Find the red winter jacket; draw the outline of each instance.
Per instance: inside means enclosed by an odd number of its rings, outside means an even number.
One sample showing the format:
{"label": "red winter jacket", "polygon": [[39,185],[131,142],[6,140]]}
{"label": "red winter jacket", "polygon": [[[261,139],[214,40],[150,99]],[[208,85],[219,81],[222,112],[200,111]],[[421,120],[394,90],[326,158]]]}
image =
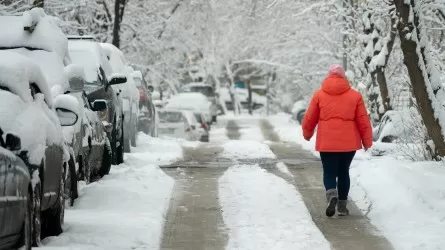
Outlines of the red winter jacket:
{"label": "red winter jacket", "polygon": [[372,145],[372,127],[361,94],[351,88],[347,80],[339,75],[332,75],[324,80],[321,88],[313,96],[310,104],[302,123],[303,135],[307,140],[313,136],[315,127],[318,123],[316,142],[316,150],[322,152],[346,152],[360,150],[362,146],[369,149]]}

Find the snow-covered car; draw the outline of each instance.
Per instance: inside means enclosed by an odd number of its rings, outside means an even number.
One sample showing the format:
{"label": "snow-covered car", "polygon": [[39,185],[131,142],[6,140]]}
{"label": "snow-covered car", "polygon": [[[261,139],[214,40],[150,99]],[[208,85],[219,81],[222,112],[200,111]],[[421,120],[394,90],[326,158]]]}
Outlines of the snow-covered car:
{"label": "snow-covered car", "polygon": [[0,127],[0,218],[2,218],[2,230],[0,230],[0,249],[8,249],[24,247],[27,250],[32,248],[32,239],[31,235],[32,229],[33,200],[31,191],[32,187],[31,177],[28,168],[22,160],[13,153],[21,150],[21,143],[19,138],[12,134],[7,134],[3,140],[4,134]]}
{"label": "snow-covered car", "polygon": [[[221,102],[224,102],[225,106],[226,106],[227,110],[234,110],[234,106],[231,98],[230,91],[228,87],[221,87],[220,90],[220,96]],[[247,110],[248,108],[248,90],[244,88],[234,88],[234,90],[241,105],[242,109]],[[258,93],[252,92],[252,110],[257,110],[265,106],[267,102],[267,97],[263,96],[256,94]]]}
{"label": "snow-covered car", "polygon": [[97,100],[106,100],[106,109],[99,112],[100,118],[105,127],[111,147],[112,157],[112,164],[118,164],[123,163],[124,145],[124,136],[123,113],[122,99],[120,97],[120,91],[110,86],[123,83],[127,80],[124,75],[114,74],[112,72],[111,66],[102,50],[97,42],[89,40],[84,40],[78,37],[74,37],[69,36],[68,48],[71,59],[73,63],[83,66],[85,77],[85,82],[84,89],[87,95],[89,101],[93,102]]}
{"label": "snow-covered car", "polygon": [[139,106],[138,127],[138,131],[141,131],[153,137],[157,137],[157,126],[158,122],[156,119],[156,110],[155,106],[152,101],[152,94],[149,90],[148,84],[146,82],[140,71],[134,71],[132,74],[133,79],[137,88],[139,92]]}
{"label": "snow-covered car", "polygon": [[207,97],[211,104],[210,110],[210,114],[212,119],[211,122],[215,122],[217,121],[218,111],[218,102],[219,104],[218,98],[212,85],[198,82],[193,82],[195,83],[189,83],[181,87],[180,92],[191,92],[200,93]]}
{"label": "snow-covered car", "polygon": [[421,120],[420,116],[416,110],[412,108],[407,109],[396,111],[387,111],[382,118],[380,122],[373,130],[373,139],[374,141],[387,143],[399,141],[408,142],[415,142],[422,138],[423,131],[423,126],[417,121]]}
{"label": "snow-covered car", "polygon": [[101,43],[100,45],[110,64],[113,73],[121,74],[126,76],[127,80],[125,83],[113,86],[117,90],[123,91],[122,92],[124,119],[124,148],[125,152],[130,152],[130,146],[136,146],[137,132],[139,108],[139,93],[132,76],[134,69],[130,67],[123,53],[118,48],[111,44],[105,43]]}
{"label": "snow-covered car", "polygon": [[203,113],[206,117],[207,124],[211,124],[212,122],[211,108],[212,104],[208,101],[207,97],[200,93],[180,93],[180,94],[173,96],[169,99],[165,105],[165,109],[170,109],[185,110]]}
{"label": "snow-covered car", "polygon": [[[79,148],[80,153],[78,153],[80,169],[79,173],[82,179],[87,183],[109,173],[111,166],[111,162],[112,154],[109,141],[107,136],[105,127],[98,115],[98,112],[101,112],[107,109],[107,104],[106,100],[97,100],[92,103],[88,100],[88,97],[84,90],[85,80],[84,70],[82,66],[71,64],[65,68],[68,76],[71,89],[67,93],[77,99],[79,103],[79,110],[82,110],[80,118],[76,124],[80,125],[80,133],[74,133],[81,136],[71,136],[75,138],[72,144]],[[70,136],[68,128],[64,132],[65,139]]]}
{"label": "snow-covered car", "polygon": [[[69,95],[60,95],[53,99],[45,77],[37,63],[21,54],[9,51],[0,51],[0,126],[4,132],[16,135],[21,141],[21,150],[17,153],[28,167],[32,177],[33,217],[33,244],[38,244],[41,236],[57,235],[62,232],[63,217],[65,204],[64,195],[65,176],[67,169],[67,163],[70,157],[69,150],[63,136],[61,126],[72,126],[78,121],[77,100]],[[46,222],[41,224],[41,220]]]}
{"label": "snow-covered car", "polygon": [[305,100],[299,100],[295,102],[291,110],[292,118],[293,120],[297,121],[301,124],[305,114],[308,106],[308,102]]}
{"label": "snow-covered car", "polygon": [[194,112],[194,115],[197,121],[198,121],[197,128],[197,129],[200,134],[200,139],[198,139],[202,142],[209,142],[209,138],[210,126],[206,121],[205,116],[203,113],[199,112]]}
{"label": "snow-covered car", "polygon": [[[193,113],[181,111],[182,110],[171,110],[165,109],[159,111],[159,121],[160,121],[158,130],[159,136],[165,136],[184,139],[189,140],[197,140],[196,125],[197,123],[196,118],[193,117]],[[191,115],[193,118],[195,119],[191,119]]]}

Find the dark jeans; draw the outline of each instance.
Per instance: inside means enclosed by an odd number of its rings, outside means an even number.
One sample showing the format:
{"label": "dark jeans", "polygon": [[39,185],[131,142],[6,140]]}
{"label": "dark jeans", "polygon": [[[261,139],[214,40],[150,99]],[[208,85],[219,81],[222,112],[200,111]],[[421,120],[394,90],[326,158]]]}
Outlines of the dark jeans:
{"label": "dark jeans", "polygon": [[348,195],[350,188],[350,181],[349,170],[351,162],[354,157],[356,152],[352,151],[353,152],[320,152],[320,155],[323,167],[323,180],[326,190],[333,189],[337,188],[339,200],[347,200]]}

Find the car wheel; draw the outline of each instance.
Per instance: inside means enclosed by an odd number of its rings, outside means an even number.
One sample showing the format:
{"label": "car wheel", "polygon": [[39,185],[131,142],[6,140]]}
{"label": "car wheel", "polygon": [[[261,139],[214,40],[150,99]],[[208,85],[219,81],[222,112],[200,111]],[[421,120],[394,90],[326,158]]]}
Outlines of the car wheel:
{"label": "car wheel", "polygon": [[60,184],[59,186],[58,199],[54,206],[43,213],[44,222],[43,233],[44,236],[57,236],[63,232],[62,226],[64,222],[65,198],[64,194],[65,186],[65,175],[64,171],[61,171]]}
{"label": "car wheel", "polygon": [[137,135],[136,128],[135,126],[131,134],[131,146],[136,147],[136,139]]}
{"label": "car wheel", "polygon": [[111,149],[108,145],[108,143],[105,143],[103,152],[103,156],[101,164],[101,169],[100,167],[99,173],[100,177],[102,177],[109,174],[111,168],[111,164],[112,154]]}
{"label": "car wheel", "polygon": [[120,164],[124,162],[124,142],[125,140],[123,131],[123,127],[122,126],[121,137],[120,144],[117,148],[117,164]]}
{"label": "car wheel", "polygon": [[82,163],[83,169],[83,175],[84,177],[83,179],[88,185],[91,181],[91,168],[88,159],[88,157],[84,156],[80,156],[79,164]]}
{"label": "car wheel", "polygon": [[70,206],[74,206],[74,202],[78,197],[78,181],[76,172],[75,167],[75,163],[73,157],[70,157],[70,159],[68,163],[68,168],[66,172],[66,177],[64,185],[64,189],[66,196],[70,198],[69,199]]}
{"label": "car wheel", "polygon": [[41,219],[41,187],[40,183],[37,183],[34,188],[32,198],[32,236],[31,234],[32,240],[32,245],[35,247],[39,247],[41,244],[41,226],[42,228]]}
{"label": "car wheel", "polygon": [[215,122],[216,124],[217,120],[217,116],[212,116],[212,122]]}
{"label": "car wheel", "polygon": [[32,226],[33,222],[32,217],[33,211],[33,207],[32,190],[28,190],[28,193],[26,203],[26,209],[25,214],[24,223],[20,238],[19,243],[17,247],[18,248],[25,250],[31,250],[32,248],[33,239],[32,234]]}
{"label": "car wheel", "polygon": [[112,155],[112,164],[118,165],[117,154],[117,150],[118,152],[117,145],[117,136],[116,121],[114,121],[112,133],[111,147]]}
{"label": "car wheel", "polygon": [[[126,139],[125,137],[124,140],[125,138],[124,143],[124,152],[129,153],[131,152],[130,145],[131,145],[131,141],[130,138]],[[131,137],[131,132],[129,133],[130,135],[129,137]]]}

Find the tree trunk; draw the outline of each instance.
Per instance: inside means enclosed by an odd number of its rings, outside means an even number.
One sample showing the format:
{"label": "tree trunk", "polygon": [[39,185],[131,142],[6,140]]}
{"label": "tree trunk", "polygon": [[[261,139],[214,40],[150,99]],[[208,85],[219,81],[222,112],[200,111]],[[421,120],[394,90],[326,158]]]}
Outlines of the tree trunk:
{"label": "tree trunk", "polygon": [[427,130],[428,135],[434,143],[433,158],[437,160],[445,156],[445,143],[440,124],[438,119],[436,118],[432,102],[435,98],[433,91],[429,94],[429,88],[432,88],[430,78],[426,68],[426,62],[425,53],[425,48],[421,46],[418,54],[417,52],[420,37],[421,28],[419,24],[419,13],[415,12],[416,1],[412,0],[408,3],[404,0],[394,0],[395,5],[398,18],[397,28],[401,42],[401,46],[404,56],[404,63],[407,67],[414,95],[416,99],[418,108]]}
{"label": "tree trunk", "polygon": [[120,26],[123,19],[124,12],[126,3],[127,0],[115,0],[114,16],[113,35],[112,44],[116,46],[118,49],[120,46]]}
{"label": "tree trunk", "polygon": [[44,7],[44,0],[34,0],[32,6],[33,7],[45,8]]}
{"label": "tree trunk", "polygon": [[251,116],[253,114],[252,107],[252,94],[251,81],[249,80],[247,80],[248,94],[248,111]]}

